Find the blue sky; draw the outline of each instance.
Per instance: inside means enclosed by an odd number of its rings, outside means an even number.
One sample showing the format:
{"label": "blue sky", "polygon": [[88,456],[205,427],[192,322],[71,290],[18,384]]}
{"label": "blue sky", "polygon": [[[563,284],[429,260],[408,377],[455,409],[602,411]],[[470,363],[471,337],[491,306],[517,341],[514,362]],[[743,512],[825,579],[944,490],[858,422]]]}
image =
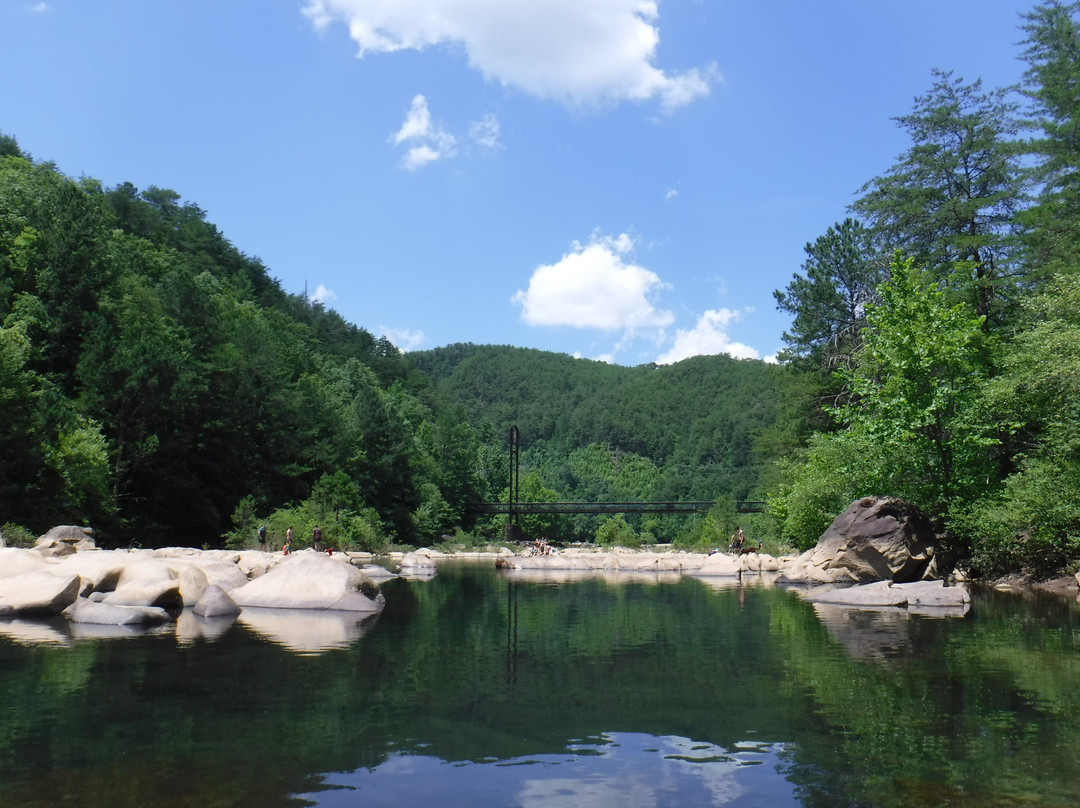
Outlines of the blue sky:
{"label": "blue sky", "polygon": [[262,260],[288,291],[316,296],[347,319],[410,350],[464,342],[532,347],[632,365],[707,353],[763,358],[776,354],[789,319],[776,310],[772,290],[785,287],[804,260],[804,246],[842,218],[864,182],[887,170],[910,144],[891,118],[910,112],[914,97],[929,89],[934,67],[998,88],[1021,78],[1019,15],[1034,4],[1007,0],[420,0],[188,0],[173,3],[124,0],[0,0],[0,130],[69,176],[170,188],[200,207],[239,249]]}

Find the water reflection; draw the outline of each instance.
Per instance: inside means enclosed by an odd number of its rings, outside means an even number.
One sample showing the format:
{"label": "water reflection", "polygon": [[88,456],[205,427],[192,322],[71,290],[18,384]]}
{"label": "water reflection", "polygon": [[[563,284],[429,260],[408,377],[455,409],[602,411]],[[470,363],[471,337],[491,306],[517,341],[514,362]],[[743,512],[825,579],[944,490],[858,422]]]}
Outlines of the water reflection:
{"label": "water reflection", "polygon": [[314,655],[331,650],[347,648],[364,636],[379,616],[360,612],[308,610],[299,611],[280,609],[245,607],[237,620],[262,637],[293,652],[304,655]]}
{"label": "water reflection", "polygon": [[775,776],[782,748],[767,744],[742,744],[729,750],[707,742],[697,742],[678,736],[658,736],[642,733],[610,732],[592,740],[572,742],[563,753],[530,755],[484,762],[447,761],[426,754],[396,754],[375,768],[324,775],[324,790],[297,795],[318,807],[430,805],[449,806],[518,806],[522,808],[655,808],[659,806],[798,806],[793,785]]}
{"label": "water reflection", "polygon": [[149,636],[101,626],[107,641],[70,642],[74,628],[63,621],[0,621],[0,707],[0,804],[42,808],[140,808],[144,806],[293,808],[305,799],[318,806],[401,805],[534,806],[803,805],[807,808],[928,808],[932,806],[1059,808],[1080,804],[1080,615],[1073,602],[1031,603],[998,593],[979,594],[967,619],[931,619],[906,612],[866,612],[812,605],[761,577],[655,584],[655,577],[611,583],[600,577],[544,583],[503,576],[491,568],[446,566],[432,582],[388,580],[385,611],[370,623],[350,615],[249,610],[233,624],[202,621],[187,613]]}
{"label": "water reflection", "polygon": [[684,575],[677,571],[628,571],[593,569],[551,569],[533,568],[531,569],[500,569],[498,573],[501,578],[511,582],[542,584],[565,584],[586,581],[599,581],[612,586],[631,584],[640,584],[653,585],[678,583]]}
{"label": "water reflection", "polygon": [[835,604],[813,603],[814,611],[831,636],[845,648],[851,656],[858,659],[879,661],[915,653],[916,631],[919,620],[933,619],[962,618],[970,612],[970,604],[953,607],[932,607],[910,608],[895,607],[859,608]]}
{"label": "water reflection", "polygon": [[177,640],[181,645],[189,645],[201,641],[212,642],[222,637],[236,621],[236,615],[226,615],[215,617],[206,617],[196,614],[192,609],[185,609],[177,618],[175,629]]}
{"label": "water reflection", "polygon": [[0,637],[5,637],[19,644],[30,645],[63,646],[70,645],[70,637],[63,628],[66,627],[66,620],[63,627],[58,629],[46,622],[20,619],[0,620]]}

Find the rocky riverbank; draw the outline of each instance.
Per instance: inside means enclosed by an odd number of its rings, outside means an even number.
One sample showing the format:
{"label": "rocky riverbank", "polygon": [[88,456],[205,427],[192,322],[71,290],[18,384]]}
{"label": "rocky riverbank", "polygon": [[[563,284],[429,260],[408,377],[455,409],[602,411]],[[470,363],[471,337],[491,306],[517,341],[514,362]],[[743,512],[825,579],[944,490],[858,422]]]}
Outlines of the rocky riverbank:
{"label": "rocky riverbank", "polygon": [[[283,612],[343,614],[362,619],[379,613],[386,604],[379,583],[398,576],[421,581],[436,576],[439,564],[456,560],[492,564],[505,575],[523,579],[570,580],[587,576],[661,583],[689,576],[708,582],[743,581],[750,577],[793,588],[810,602],[856,608],[950,609],[965,612],[971,600],[966,581],[956,575],[948,582],[940,580],[927,523],[915,509],[899,500],[868,498],[853,503],[821,537],[815,547],[800,555],[775,557],[753,550],[739,554],[649,550],[570,548],[554,551],[546,546],[515,551],[503,546],[487,552],[444,553],[427,549],[375,559],[368,553],[319,553],[308,549],[288,555],[258,551],[197,550],[189,548],[98,550],[88,529],[62,526],[40,537],[33,549],[0,548],[0,619],[62,616],[72,625],[145,627],[174,622],[182,612],[190,620],[236,619],[239,614],[268,623],[280,623]],[[1075,597],[1080,584],[1073,579],[1056,582],[1054,590]]]}

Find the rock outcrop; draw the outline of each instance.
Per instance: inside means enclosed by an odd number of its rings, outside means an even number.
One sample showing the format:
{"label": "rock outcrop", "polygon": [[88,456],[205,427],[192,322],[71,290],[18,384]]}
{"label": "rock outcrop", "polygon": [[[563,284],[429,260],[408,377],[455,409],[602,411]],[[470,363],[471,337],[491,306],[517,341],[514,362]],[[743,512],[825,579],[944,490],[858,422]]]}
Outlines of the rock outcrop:
{"label": "rock outcrop", "polygon": [[783,573],[782,580],[793,582],[834,583],[868,583],[876,581],[903,583],[936,577],[933,562],[933,533],[929,520],[918,508],[902,500],[891,498],[866,497],[851,504],[820,537],[815,547],[799,556]]}
{"label": "rock outcrop", "polygon": [[45,557],[70,555],[80,551],[96,549],[96,545],[93,539],[93,530],[88,527],[66,525],[54,527],[38,538],[34,548]]}

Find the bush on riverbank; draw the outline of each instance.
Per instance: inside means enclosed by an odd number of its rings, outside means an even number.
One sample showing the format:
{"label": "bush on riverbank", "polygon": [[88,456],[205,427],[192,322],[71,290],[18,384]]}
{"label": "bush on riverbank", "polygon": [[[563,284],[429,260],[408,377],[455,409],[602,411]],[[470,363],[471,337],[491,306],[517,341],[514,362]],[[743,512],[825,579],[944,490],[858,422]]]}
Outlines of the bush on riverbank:
{"label": "bush on riverbank", "polygon": [[312,533],[316,526],[322,530],[322,547],[345,551],[359,551],[375,553],[387,552],[393,539],[380,522],[374,509],[367,509],[359,514],[348,511],[333,512],[321,509],[309,499],[299,505],[279,509],[261,518],[257,515],[251,498],[244,498],[234,514],[234,529],[225,535],[226,546],[232,549],[252,549],[258,547],[257,532],[260,526],[267,527],[268,550],[282,550],[288,527],[293,529],[292,550],[313,547]]}

